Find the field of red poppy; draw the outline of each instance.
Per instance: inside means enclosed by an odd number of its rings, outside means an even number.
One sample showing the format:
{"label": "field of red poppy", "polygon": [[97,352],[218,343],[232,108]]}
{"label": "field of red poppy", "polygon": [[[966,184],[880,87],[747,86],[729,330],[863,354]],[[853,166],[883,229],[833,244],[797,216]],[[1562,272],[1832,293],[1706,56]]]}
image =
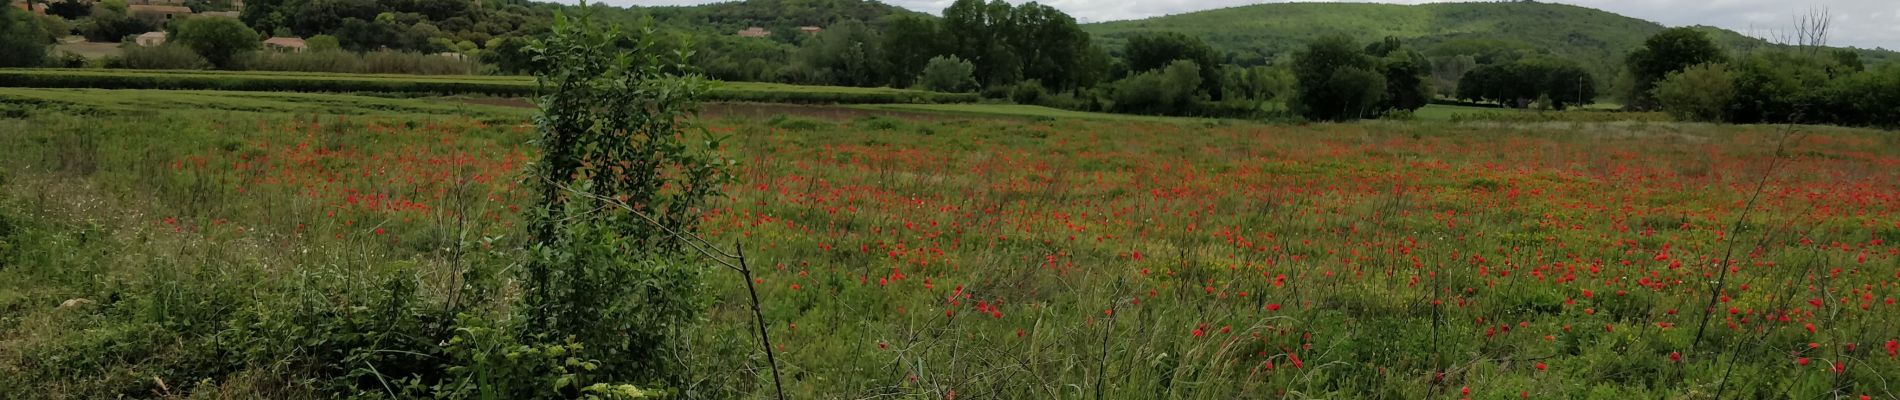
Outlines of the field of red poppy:
{"label": "field of red poppy", "polygon": [[[1900,138],[1889,131],[1654,123],[1369,123],[1298,126],[1219,122],[1180,124],[1046,120],[867,117],[843,120],[733,117],[705,121],[713,133],[731,135],[723,151],[740,162],[726,200],[702,215],[701,234],[717,243],[744,243],[789,398],[822,398],[1900,398],[1900,209]],[[407,290],[423,307],[467,311],[471,285],[501,314],[510,295],[508,248],[520,245],[521,178],[533,132],[522,114],[378,113],[350,116],[246,112],[161,111],[134,115],[35,114],[0,121],[0,345],[0,386],[33,388],[41,396],[321,393],[330,384],[279,380],[283,376],[392,376],[400,357],[373,353],[334,364],[293,362],[401,338],[326,338],[324,327],[382,324],[378,293]],[[705,324],[688,330],[697,382],[681,392],[766,396],[772,389],[738,276],[713,270]]]}

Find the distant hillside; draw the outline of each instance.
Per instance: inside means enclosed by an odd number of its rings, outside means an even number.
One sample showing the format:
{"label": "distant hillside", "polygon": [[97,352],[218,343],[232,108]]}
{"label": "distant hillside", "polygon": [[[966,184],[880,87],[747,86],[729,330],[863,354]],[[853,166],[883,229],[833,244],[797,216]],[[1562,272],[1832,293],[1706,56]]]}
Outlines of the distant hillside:
{"label": "distant hillside", "polygon": [[622,17],[650,17],[660,26],[699,32],[728,35],[752,27],[759,27],[772,33],[771,37],[783,41],[792,41],[800,32],[799,27],[811,26],[823,28],[851,20],[872,23],[893,15],[910,15],[919,13],[876,1],[856,0],[745,0],[690,6],[634,6],[622,10]]}
{"label": "distant hillside", "polygon": [[[1666,28],[1657,23],[1589,8],[1559,4],[1528,2],[1498,3],[1440,3],[1420,5],[1403,5],[1360,3],[1277,3],[1227,8],[1137,20],[1096,23],[1082,26],[1112,49],[1118,49],[1131,34],[1150,31],[1172,31],[1197,36],[1238,62],[1263,62],[1283,57],[1313,38],[1330,34],[1347,34],[1365,42],[1392,35],[1422,49],[1455,42],[1504,43],[1577,61],[1599,75],[1616,73],[1625,54],[1649,36]],[[1704,27],[1718,42],[1737,49],[1771,47],[1767,42],[1718,28]],[[1865,50],[1862,55],[1870,63],[1896,59],[1894,52]]]}

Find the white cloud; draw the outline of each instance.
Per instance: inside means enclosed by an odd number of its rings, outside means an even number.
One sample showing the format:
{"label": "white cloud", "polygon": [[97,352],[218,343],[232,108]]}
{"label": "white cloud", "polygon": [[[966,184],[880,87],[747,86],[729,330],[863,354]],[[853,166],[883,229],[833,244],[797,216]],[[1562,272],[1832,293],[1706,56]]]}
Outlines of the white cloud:
{"label": "white cloud", "polygon": [[[1814,9],[1826,9],[1833,17],[1832,44],[1867,48],[1878,47],[1900,50],[1900,3],[1893,0],[1555,0],[1551,2],[1580,5],[1653,21],[1669,26],[1708,25],[1722,27],[1746,34],[1772,38],[1776,32],[1786,32],[1792,25],[1793,18]],[[1211,9],[1281,1],[1239,0],[1045,0],[1041,3],[1058,8],[1086,22],[1134,19]],[[935,14],[950,4],[952,0],[884,0],[889,4]],[[604,0],[613,5],[680,5],[718,2],[723,0]],[[1428,3],[1436,0],[1392,0],[1379,2],[1409,4]],[[1021,3],[1027,0],[1007,0],[1013,3]]]}

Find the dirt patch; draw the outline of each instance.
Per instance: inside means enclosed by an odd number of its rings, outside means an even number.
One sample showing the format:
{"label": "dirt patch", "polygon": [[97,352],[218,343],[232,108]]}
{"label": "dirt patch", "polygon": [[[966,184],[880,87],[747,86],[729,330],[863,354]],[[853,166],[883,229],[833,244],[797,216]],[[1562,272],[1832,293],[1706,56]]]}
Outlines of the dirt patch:
{"label": "dirt patch", "polygon": [[[932,113],[883,110],[872,110],[835,106],[756,103],[708,103],[701,106],[701,117],[711,119],[726,118],[757,119],[771,118],[782,115],[835,120],[850,120],[875,116],[927,121],[954,119],[967,119],[971,117]],[[493,106],[521,108],[532,108],[533,104],[525,98],[469,98],[461,100],[466,103]]]}

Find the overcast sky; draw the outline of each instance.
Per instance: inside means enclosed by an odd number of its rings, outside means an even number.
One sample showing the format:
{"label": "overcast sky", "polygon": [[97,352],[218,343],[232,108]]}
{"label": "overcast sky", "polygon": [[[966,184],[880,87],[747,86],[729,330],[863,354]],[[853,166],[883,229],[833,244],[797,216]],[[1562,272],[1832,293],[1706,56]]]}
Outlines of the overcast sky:
{"label": "overcast sky", "polygon": [[[1794,16],[1804,14],[1811,8],[1826,8],[1833,17],[1832,44],[1870,48],[1877,47],[1900,50],[1900,0],[1544,0],[1590,7],[1657,22],[1669,26],[1712,25],[1759,37],[1773,38],[1776,31],[1788,31]],[[1043,0],[1042,3],[1058,8],[1086,22],[1132,19],[1251,4],[1281,2],[1274,0]],[[887,3],[933,14],[938,13],[954,0],[882,0]],[[725,0],[594,0],[616,5],[676,5],[720,2]],[[1378,2],[1411,4],[1434,2],[1430,0],[1389,0]],[[1020,3],[1028,0],[1007,0],[1013,3]]]}

